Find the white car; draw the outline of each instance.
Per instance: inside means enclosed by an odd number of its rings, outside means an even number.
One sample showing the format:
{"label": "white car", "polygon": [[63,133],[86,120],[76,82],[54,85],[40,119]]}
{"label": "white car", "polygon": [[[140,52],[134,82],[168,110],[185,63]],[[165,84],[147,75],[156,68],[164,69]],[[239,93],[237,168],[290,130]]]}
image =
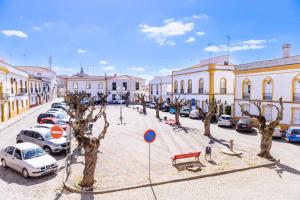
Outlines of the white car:
{"label": "white car", "polygon": [[230,115],[221,115],[218,120],[218,126],[223,126],[232,127],[233,123],[232,124],[232,119]]}
{"label": "white car", "polygon": [[30,176],[35,177],[40,176],[54,172],[58,169],[58,163],[53,157],[48,154],[40,147],[34,144],[26,142],[27,143],[23,143],[11,145],[1,150],[0,155],[0,159],[3,167],[9,167],[17,171],[21,172],[24,177],[26,178]]}
{"label": "white car", "polygon": [[[57,125],[53,124],[39,124],[33,127],[34,128],[43,128],[51,130],[52,127]],[[70,137],[70,128],[66,128],[68,129],[65,131],[63,131],[63,135],[62,136],[68,141],[70,140],[69,135]]]}
{"label": "white car", "polygon": [[189,118],[194,119],[200,119],[201,118],[198,110],[192,110],[189,114]]}
{"label": "white car", "polygon": [[272,136],[277,138],[281,138],[285,135],[284,134],[281,130],[280,127],[275,127],[274,131]]}

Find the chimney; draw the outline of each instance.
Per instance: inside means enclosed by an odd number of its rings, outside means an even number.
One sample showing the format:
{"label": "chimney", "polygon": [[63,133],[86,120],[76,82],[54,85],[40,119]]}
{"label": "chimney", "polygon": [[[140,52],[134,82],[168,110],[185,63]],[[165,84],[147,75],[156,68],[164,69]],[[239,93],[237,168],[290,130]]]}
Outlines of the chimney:
{"label": "chimney", "polygon": [[291,56],[291,51],[290,53],[291,49],[290,51],[291,47],[292,46],[288,43],[284,44],[283,44],[282,48],[283,58],[286,58]]}
{"label": "chimney", "polygon": [[114,76],[115,77],[118,75],[115,73]]}

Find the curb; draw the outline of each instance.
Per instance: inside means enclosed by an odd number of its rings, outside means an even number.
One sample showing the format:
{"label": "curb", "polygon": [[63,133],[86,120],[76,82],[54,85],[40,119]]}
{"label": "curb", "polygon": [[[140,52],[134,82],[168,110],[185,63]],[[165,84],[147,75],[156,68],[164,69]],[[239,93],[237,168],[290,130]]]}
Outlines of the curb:
{"label": "curb", "polygon": [[182,178],[159,182],[146,184],[133,186],[129,187],[120,188],[107,190],[99,191],[86,191],[80,190],[66,183],[68,177],[63,177],[66,178],[63,184],[66,189],[71,192],[83,194],[98,194],[111,193],[120,191],[136,189],[140,188],[149,187],[168,184],[173,183],[187,181],[204,178],[228,174],[253,169],[272,166],[279,162],[280,161],[276,161],[267,164],[263,164],[250,167],[243,168],[230,170],[219,172],[209,174],[194,176],[195,177]]}

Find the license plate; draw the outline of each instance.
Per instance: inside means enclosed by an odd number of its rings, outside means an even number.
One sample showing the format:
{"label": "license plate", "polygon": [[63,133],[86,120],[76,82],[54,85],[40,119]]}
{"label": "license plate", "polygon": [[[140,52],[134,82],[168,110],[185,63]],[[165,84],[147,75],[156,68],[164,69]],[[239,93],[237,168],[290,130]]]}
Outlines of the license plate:
{"label": "license plate", "polygon": [[247,127],[247,125],[241,125],[241,127]]}

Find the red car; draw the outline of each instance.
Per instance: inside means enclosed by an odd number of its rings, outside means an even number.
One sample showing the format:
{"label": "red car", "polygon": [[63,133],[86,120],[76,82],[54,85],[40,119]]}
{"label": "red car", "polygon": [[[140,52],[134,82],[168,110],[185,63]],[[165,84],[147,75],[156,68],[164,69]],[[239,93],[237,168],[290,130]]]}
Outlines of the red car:
{"label": "red car", "polygon": [[55,118],[42,118],[39,123],[40,124],[52,124],[59,125],[65,132],[66,130],[66,125],[65,121]]}

